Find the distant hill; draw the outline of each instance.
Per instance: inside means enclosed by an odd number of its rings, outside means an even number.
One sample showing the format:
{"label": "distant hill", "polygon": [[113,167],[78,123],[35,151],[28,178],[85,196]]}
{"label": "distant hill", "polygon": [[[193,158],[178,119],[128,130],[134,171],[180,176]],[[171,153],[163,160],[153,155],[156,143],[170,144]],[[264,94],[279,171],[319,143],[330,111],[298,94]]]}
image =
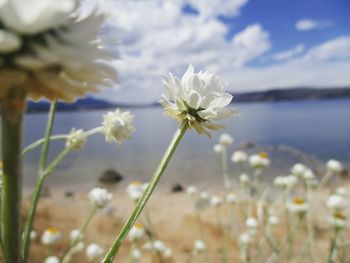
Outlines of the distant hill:
{"label": "distant hill", "polygon": [[[266,91],[239,93],[233,93],[235,103],[241,103],[271,101],[275,102],[282,101],[309,100],[335,99],[340,98],[350,98],[350,87],[334,88],[317,88],[299,87],[301,88],[279,89],[273,89]],[[126,104],[114,103],[103,100],[90,97],[79,99],[73,103],[65,103],[59,102],[57,106],[57,111],[81,111],[97,109],[119,108],[140,107],[152,107],[159,106],[158,102],[140,105],[141,104]],[[28,101],[28,112],[37,112],[48,111],[50,104],[46,101],[40,101],[38,102]]]}

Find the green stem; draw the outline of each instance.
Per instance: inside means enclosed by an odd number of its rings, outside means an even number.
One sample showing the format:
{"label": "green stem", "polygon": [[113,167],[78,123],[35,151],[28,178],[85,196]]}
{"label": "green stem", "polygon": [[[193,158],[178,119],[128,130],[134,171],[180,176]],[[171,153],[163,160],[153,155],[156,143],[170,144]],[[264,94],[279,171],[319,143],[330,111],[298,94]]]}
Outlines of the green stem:
{"label": "green stem", "polygon": [[25,102],[24,97],[20,89],[13,88],[9,94],[2,100],[2,146],[3,166],[1,206],[1,231],[3,246],[4,263],[20,263],[21,257],[21,213],[22,191],[22,168],[21,151],[23,115]]}
{"label": "green stem", "polygon": [[102,262],[105,263],[110,263],[112,262],[122,243],[126,237],[129,231],[140,215],[142,211],[153,192],[164,172],[169,162],[182,138],[188,128],[188,123],[184,121],[180,126],[175,133],[172,140],[163,157],[153,176],[150,181],[147,188],[138,202],[132,213],[125,224],[108,252]]}
{"label": "green stem", "polygon": [[[37,148],[45,142],[45,138],[42,138],[24,148],[24,150],[22,152],[22,157],[23,157],[33,150]],[[50,136],[49,140],[51,141],[58,140],[65,140],[67,139],[69,135],[67,134],[63,135],[56,135]]]}
{"label": "green stem", "polygon": [[337,241],[339,232],[337,228],[335,226],[334,228],[334,233],[331,241],[330,250],[327,262],[330,263],[334,263],[335,261],[335,254],[337,250]]}
{"label": "green stem", "polygon": [[32,230],[37,205],[41,192],[45,177],[47,177],[43,173],[46,165],[49,146],[54,120],[54,118],[57,101],[51,103],[48,120],[47,126],[45,134],[44,143],[39,163],[38,179],[36,183],[35,189],[31,199],[31,203],[29,211],[28,219],[24,229],[23,243],[22,254],[22,262],[27,263],[29,254],[30,244],[31,243],[30,234]]}

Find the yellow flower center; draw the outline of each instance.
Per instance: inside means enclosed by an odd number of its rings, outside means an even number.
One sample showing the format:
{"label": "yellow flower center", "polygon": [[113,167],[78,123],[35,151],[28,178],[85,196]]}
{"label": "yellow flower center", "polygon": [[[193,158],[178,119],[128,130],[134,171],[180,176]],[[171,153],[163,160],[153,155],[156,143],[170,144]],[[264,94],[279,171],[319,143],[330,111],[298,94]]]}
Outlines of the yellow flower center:
{"label": "yellow flower center", "polygon": [[3,169],[3,162],[4,161],[0,160],[0,169]]}
{"label": "yellow flower center", "polygon": [[54,227],[50,227],[46,230],[51,234],[56,234],[58,231],[58,229]]}
{"label": "yellow flower center", "polygon": [[142,229],[143,227],[143,225],[141,224],[135,224],[134,227],[138,229]]}
{"label": "yellow flower center", "polygon": [[294,200],[294,204],[301,205],[303,205],[305,203],[304,199],[300,197],[296,197]]}
{"label": "yellow flower center", "polygon": [[128,184],[131,186],[137,186],[141,185],[141,182],[137,181],[133,181]]}
{"label": "yellow flower center", "polygon": [[341,212],[338,211],[333,213],[334,218],[344,220],[346,219],[346,216]]}
{"label": "yellow flower center", "polygon": [[259,152],[258,155],[262,158],[263,158],[267,159],[269,156],[267,152]]}

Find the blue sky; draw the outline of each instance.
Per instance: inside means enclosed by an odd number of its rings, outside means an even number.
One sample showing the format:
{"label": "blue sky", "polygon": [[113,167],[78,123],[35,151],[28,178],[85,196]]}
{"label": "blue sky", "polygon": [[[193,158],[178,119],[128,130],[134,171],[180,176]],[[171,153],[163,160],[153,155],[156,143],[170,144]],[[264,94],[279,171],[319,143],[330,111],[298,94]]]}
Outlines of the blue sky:
{"label": "blue sky", "polygon": [[191,0],[174,0],[170,1],[158,0],[105,0],[99,5],[112,16],[107,24],[108,32],[120,42],[118,48],[121,59],[114,63],[120,74],[120,83],[112,89],[106,89],[98,96],[120,102],[149,102],[157,100],[164,91],[161,77],[169,71],[181,77],[190,62],[198,70],[206,70],[216,72],[228,85],[228,89],[235,92],[304,86],[326,87],[350,85],[350,1],[346,0]]}

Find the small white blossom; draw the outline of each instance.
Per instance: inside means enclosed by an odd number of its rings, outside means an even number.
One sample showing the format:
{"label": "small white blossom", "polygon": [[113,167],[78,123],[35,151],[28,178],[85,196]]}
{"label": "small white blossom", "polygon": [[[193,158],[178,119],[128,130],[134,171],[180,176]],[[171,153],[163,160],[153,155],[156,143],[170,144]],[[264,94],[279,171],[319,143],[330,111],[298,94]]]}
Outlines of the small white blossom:
{"label": "small white blossom", "polygon": [[193,186],[189,186],[189,188],[188,186],[186,190],[187,194],[188,194],[192,196],[197,194],[198,193],[198,189],[197,188]]}
{"label": "small white blossom", "polygon": [[291,172],[293,175],[302,177],[307,169],[308,168],[304,165],[299,163],[297,163],[291,168]]}
{"label": "small white blossom", "polygon": [[302,176],[304,180],[309,181],[309,180],[313,180],[315,179],[315,175],[313,171],[310,169],[306,169]]}
{"label": "small white blossom", "polygon": [[280,222],[279,218],[275,216],[269,216],[268,221],[269,225],[271,226],[275,226],[279,224]]}
{"label": "small white blossom", "polygon": [[148,186],[148,183],[142,183],[138,181],[134,181],[128,184],[127,189],[126,188],[127,193],[132,200],[137,201],[139,200]]}
{"label": "small white blossom", "polygon": [[247,184],[249,181],[249,176],[248,175],[244,173],[245,174],[241,174],[239,178],[240,182],[243,184]]}
{"label": "small white blossom", "polygon": [[133,249],[132,253],[131,255],[133,259],[137,259],[137,260],[141,259],[142,255],[141,251],[138,249]]}
{"label": "small white blossom", "polygon": [[343,212],[335,212],[328,216],[327,219],[328,223],[332,226],[336,228],[341,229],[346,228],[347,224],[347,219]]}
{"label": "small white blossom", "polygon": [[128,236],[129,234],[129,239],[133,241],[139,240],[140,239],[145,235],[145,231],[142,225],[138,224],[135,224],[130,230]]}
{"label": "small white blossom", "polygon": [[223,146],[220,144],[215,144],[213,148],[214,152],[217,153],[222,153],[224,150],[224,146]]}
{"label": "small white blossom", "polygon": [[251,166],[256,169],[259,169],[264,168],[270,165],[270,159],[268,157],[267,153],[263,152],[261,152],[261,153],[250,156],[249,161],[250,166]]}
{"label": "small white blossom", "polygon": [[336,194],[341,196],[345,198],[347,197],[348,193],[347,189],[342,187],[338,187],[336,190]]}
{"label": "small white blossom", "polygon": [[222,198],[218,196],[215,195],[211,197],[210,200],[210,205],[214,207],[216,207],[220,206],[223,202]]}
{"label": "small white blossom", "polygon": [[209,196],[208,192],[204,191],[203,190],[200,194],[200,198],[203,200],[209,200]]}
{"label": "small white blossom", "polygon": [[230,204],[233,204],[237,202],[237,198],[235,194],[233,193],[228,193],[226,196],[226,202]]}
{"label": "small white blossom", "polygon": [[348,204],[346,199],[343,197],[339,195],[335,194],[336,195],[331,195],[328,199],[326,203],[327,207],[332,210],[342,211],[343,210],[347,207]]}
{"label": "small white blossom", "polygon": [[308,209],[308,205],[303,198],[299,197],[297,197],[292,201],[294,202],[288,202],[287,205],[287,209],[292,213],[298,214],[301,215],[305,213]]}
{"label": "small white blossom", "polygon": [[36,239],[38,235],[36,231],[34,230],[32,230],[30,234],[30,238],[31,240],[35,240]]}
{"label": "small white blossom", "polygon": [[332,173],[337,174],[341,173],[343,169],[343,168],[342,164],[339,161],[332,159],[328,161],[326,165],[327,166],[327,170]]}
{"label": "small white blossom", "polygon": [[119,109],[117,109],[113,112],[109,112],[103,115],[103,119],[101,131],[105,136],[107,142],[109,143],[115,140],[118,144],[122,144],[125,139],[131,139],[131,133],[135,131],[135,126],[134,128],[133,122],[134,116],[128,111],[123,112]]}
{"label": "small white blossom", "polygon": [[59,258],[54,256],[49,256],[51,257],[47,257],[44,262],[45,263],[59,263],[60,262]]}
{"label": "small white blossom", "polygon": [[100,208],[102,208],[106,206],[108,202],[112,199],[112,195],[111,193],[107,191],[107,189],[97,187],[93,189],[92,189],[89,194],[88,196],[90,200],[90,202]]}
{"label": "small white blossom", "polygon": [[196,240],[194,244],[194,247],[197,252],[202,252],[206,250],[206,245],[204,241],[200,240]]}
{"label": "small white blossom", "polygon": [[104,249],[99,246],[98,244],[92,243],[86,249],[86,255],[89,260],[93,262],[94,261],[98,260],[103,254],[104,253]]}
{"label": "small white blossom", "polygon": [[167,247],[166,246],[163,242],[159,240],[155,240],[152,245],[153,249],[156,251],[163,253],[165,252]]}
{"label": "small white blossom", "polygon": [[253,229],[255,230],[258,226],[258,221],[253,217],[249,217],[246,221],[246,227],[249,229]]}
{"label": "small white blossom", "polygon": [[234,143],[234,140],[230,134],[224,133],[225,134],[221,134],[219,138],[219,143],[224,146],[228,146]]}
{"label": "small white blossom", "polygon": [[82,129],[77,130],[74,128],[73,128],[70,133],[67,139],[66,143],[66,147],[68,148],[72,148],[76,150],[79,150],[85,145],[87,137],[85,133]]}
{"label": "small white blossom", "polygon": [[206,129],[218,130],[223,127],[213,122],[219,120],[231,117],[238,114],[230,109],[226,108],[230,103],[232,99],[231,95],[225,92],[225,86],[216,75],[204,72],[195,73],[192,65],[190,65],[180,81],[170,73],[164,77],[164,83],[167,90],[167,95],[162,95],[161,104],[165,109],[165,114],[170,117],[175,119],[180,122],[187,121],[190,128],[194,128],[199,134],[205,134],[210,135]]}
{"label": "small white blossom", "polygon": [[166,247],[165,252],[164,250],[163,254],[165,258],[170,258],[173,254],[173,252],[171,248],[170,247]]}
{"label": "small white blossom", "polygon": [[233,163],[243,163],[247,161],[248,160],[248,156],[246,152],[242,151],[235,151],[232,155],[231,159]]}
{"label": "small white blossom", "polygon": [[244,232],[246,233],[242,233],[239,238],[241,244],[245,246],[249,245],[252,241],[252,237],[250,233],[248,232]]}
{"label": "small white blossom", "polygon": [[84,234],[79,231],[81,230],[77,229],[73,229],[70,233],[70,240],[71,242],[75,242],[77,239],[82,240],[84,238]]}
{"label": "small white blossom", "polygon": [[290,176],[280,176],[275,178],[274,181],[274,185],[275,185],[279,187],[286,188],[290,188],[294,186],[297,182],[297,177],[293,175],[288,175]]}
{"label": "small white blossom", "polygon": [[59,241],[61,236],[61,233],[57,228],[53,227],[49,227],[51,228],[47,228],[43,233],[41,239],[42,244],[45,245],[51,245],[55,244]]}

